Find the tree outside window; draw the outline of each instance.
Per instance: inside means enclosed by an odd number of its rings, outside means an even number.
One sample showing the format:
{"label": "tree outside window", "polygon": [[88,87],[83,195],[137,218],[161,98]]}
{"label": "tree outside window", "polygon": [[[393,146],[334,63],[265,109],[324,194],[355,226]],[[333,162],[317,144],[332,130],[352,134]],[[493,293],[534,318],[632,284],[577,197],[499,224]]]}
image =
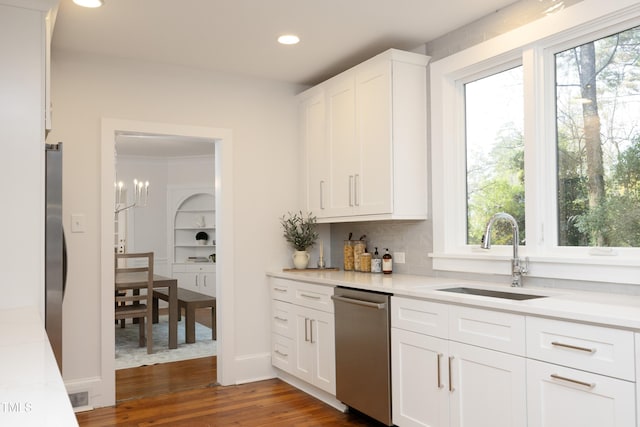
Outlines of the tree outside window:
{"label": "tree outside window", "polygon": [[566,246],[640,247],[640,26],[566,50],[555,55],[558,181],[558,245]]}

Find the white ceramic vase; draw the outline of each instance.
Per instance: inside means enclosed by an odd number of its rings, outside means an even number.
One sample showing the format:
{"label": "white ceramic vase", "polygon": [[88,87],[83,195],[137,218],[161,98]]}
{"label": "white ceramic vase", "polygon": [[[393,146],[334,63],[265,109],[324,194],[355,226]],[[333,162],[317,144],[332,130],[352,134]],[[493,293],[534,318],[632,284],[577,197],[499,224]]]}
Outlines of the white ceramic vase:
{"label": "white ceramic vase", "polygon": [[310,257],[309,253],[306,251],[301,251],[295,250],[293,256],[292,255],[294,265],[296,269],[305,269],[307,268]]}

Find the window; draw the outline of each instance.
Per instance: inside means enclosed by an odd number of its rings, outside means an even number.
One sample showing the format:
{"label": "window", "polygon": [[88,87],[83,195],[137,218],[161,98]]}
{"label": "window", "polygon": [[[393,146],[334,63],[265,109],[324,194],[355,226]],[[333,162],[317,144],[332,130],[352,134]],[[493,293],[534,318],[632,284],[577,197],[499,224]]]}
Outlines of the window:
{"label": "window", "polygon": [[560,52],[555,55],[558,175],[558,245],[565,246],[640,247],[640,26]]}
{"label": "window", "polygon": [[433,270],[509,275],[512,252],[510,231],[494,230],[492,249],[484,250],[479,247],[486,222],[492,214],[502,211],[515,216],[520,228],[520,256],[530,257],[530,277],[636,284],[640,257],[640,4],[636,2],[584,0],[549,17],[543,18],[461,52],[431,63],[431,145],[433,233]]}
{"label": "window", "polygon": [[[465,84],[465,97],[467,204],[467,244],[480,245],[488,219],[496,212],[508,212],[515,218],[521,231],[520,235],[523,241],[525,236],[523,109],[523,82],[522,67],[520,66]],[[494,244],[510,244],[512,237],[511,225],[505,222],[498,222],[493,232],[492,240]]]}

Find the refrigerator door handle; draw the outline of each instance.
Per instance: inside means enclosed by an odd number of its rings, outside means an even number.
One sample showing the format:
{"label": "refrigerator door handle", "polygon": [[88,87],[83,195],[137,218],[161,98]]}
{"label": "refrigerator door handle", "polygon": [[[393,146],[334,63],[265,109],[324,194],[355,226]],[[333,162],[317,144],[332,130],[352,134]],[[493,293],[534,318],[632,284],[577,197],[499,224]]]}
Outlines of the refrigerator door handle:
{"label": "refrigerator door handle", "polygon": [[62,287],[62,298],[63,300],[66,290],[67,281],[68,265],[67,249],[66,240],[66,236],[63,227],[62,234],[62,242],[63,246],[62,261],[63,276]]}

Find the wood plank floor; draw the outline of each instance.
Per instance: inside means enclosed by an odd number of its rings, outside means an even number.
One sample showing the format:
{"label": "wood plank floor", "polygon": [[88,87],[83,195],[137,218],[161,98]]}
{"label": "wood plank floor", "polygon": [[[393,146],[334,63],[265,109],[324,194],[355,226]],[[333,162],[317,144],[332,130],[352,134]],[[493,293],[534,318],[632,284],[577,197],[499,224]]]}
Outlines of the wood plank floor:
{"label": "wood plank floor", "polygon": [[345,414],[277,379],[226,387],[218,386],[211,380],[216,378],[216,357],[203,358],[116,371],[116,406],[76,414],[80,427],[143,426],[199,427],[204,426],[246,426],[251,427],[298,426],[302,427],[319,426],[380,426],[382,425],[356,412]]}

